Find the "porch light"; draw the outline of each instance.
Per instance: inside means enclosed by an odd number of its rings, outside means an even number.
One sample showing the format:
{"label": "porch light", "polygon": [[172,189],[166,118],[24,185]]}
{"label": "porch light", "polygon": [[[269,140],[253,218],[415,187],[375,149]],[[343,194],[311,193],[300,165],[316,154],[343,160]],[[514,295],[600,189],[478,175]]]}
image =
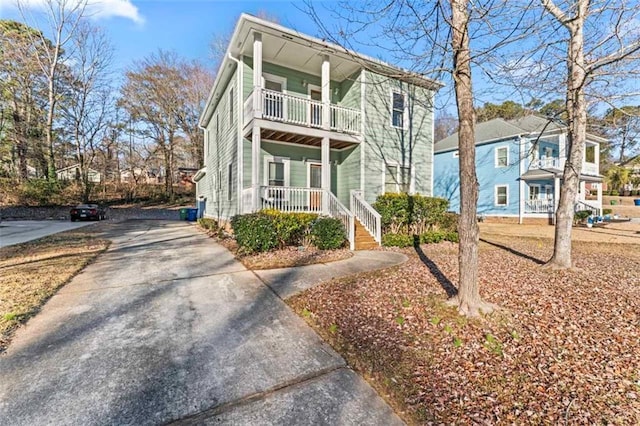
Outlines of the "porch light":
{"label": "porch light", "polygon": [[308,83],[306,79],[302,79],[301,83],[303,87],[307,88],[306,87],[308,86]]}

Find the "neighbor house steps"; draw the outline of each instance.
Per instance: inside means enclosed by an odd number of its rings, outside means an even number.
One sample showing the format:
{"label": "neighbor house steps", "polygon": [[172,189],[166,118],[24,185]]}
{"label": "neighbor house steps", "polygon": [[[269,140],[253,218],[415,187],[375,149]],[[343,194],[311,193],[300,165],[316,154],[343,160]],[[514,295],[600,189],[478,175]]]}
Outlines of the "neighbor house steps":
{"label": "neighbor house steps", "polygon": [[358,219],[355,219],[355,250],[368,250],[373,249],[379,246],[373,237],[361,223]]}

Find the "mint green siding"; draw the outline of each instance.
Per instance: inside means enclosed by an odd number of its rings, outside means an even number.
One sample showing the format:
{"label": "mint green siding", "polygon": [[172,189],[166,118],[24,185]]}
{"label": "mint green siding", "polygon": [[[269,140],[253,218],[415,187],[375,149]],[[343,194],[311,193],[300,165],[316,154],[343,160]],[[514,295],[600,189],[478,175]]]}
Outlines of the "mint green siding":
{"label": "mint green siding", "polygon": [[[365,198],[370,202],[375,201],[376,196],[384,192],[384,180],[385,164],[410,167],[414,176],[414,186],[415,192],[431,196],[432,188],[431,176],[433,143],[432,104],[433,93],[429,90],[413,86],[369,72],[365,70],[365,140],[364,155],[366,167],[365,172]],[[392,89],[396,89],[407,94],[407,111],[408,115],[404,129],[393,127],[391,123],[392,103]]]}
{"label": "mint green siding", "polygon": [[[237,191],[238,162],[237,141],[238,136],[237,127],[237,105],[234,104],[234,117],[230,120],[229,107],[229,92],[233,87],[234,97],[237,103],[237,72],[230,79],[225,88],[218,104],[205,130],[207,134],[204,139],[209,144],[205,151],[209,153],[205,159],[205,165],[207,169],[207,173],[201,180],[197,188],[197,196],[203,195],[207,198],[205,216],[219,218],[229,218],[237,213],[238,196]],[[229,163],[233,166],[229,175]]]}

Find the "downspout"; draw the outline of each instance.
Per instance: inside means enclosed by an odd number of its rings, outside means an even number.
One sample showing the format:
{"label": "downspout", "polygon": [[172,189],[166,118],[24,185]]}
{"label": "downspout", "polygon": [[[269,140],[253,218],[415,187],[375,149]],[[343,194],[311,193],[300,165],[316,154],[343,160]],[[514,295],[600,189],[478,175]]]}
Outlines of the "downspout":
{"label": "downspout", "polygon": [[242,82],[243,78],[242,73],[242,63],[239,58],[234,57],[231,52],[227,52],[227,57],[231,60],[236,63],[236,105],[237,147],[237,214],[243,214],[243,203],[243,148],[242,137],[243,119],[243,103]]}

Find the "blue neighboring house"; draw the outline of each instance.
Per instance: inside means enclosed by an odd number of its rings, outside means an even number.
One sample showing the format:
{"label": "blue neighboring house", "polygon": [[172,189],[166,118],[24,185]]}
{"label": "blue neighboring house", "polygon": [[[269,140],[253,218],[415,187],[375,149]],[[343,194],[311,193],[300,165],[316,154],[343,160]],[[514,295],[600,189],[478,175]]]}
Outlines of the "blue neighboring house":
{"label": "blue neighboring house", "polygon": [[[521,223],[531,219],[554,221],[567,151],[567,128],[538,116],[531,115],[519,119],[507,121],[499,118],[477,124],[475,132],[476,146],[476,165],[479,184],[478,214],[484,217],[498,217]],[[458,137],[457,133],[435,143],[434,154],[434,195],[448,199],[452,211],[459,212],[459,178]],[[588,209],[599,215],[602,208],[602,177],[599,173],[599,143],[607,140],[588,134],[580,181],[579,200],[575,209]]]}

